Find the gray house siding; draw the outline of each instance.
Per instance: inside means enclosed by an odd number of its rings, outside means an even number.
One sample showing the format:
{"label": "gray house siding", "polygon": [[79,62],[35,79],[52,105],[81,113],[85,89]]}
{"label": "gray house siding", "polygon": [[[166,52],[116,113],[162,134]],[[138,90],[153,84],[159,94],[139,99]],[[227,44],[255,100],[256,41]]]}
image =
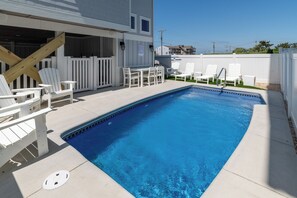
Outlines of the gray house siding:
{"label": "gray house siding", "polygon": [[[131,13],[136,14],[137,18],[136,19],[136,28],[137,26],[136,32],[130,32],[130,34],[141,35],[141,36],[153,38],[153,0],[131,0]],[[153,64],[153,53],[148,46],[152,44],[152,42],[148,42],[133,40],[126,40],[126,67],[135,67],[152,66]],[[141,24],[140,17],[145,17],[149,19],[150,19],[150,35],[140,33]]]}
{"label": "gray house siding", "polygon": [[[44,1],[36,0],[0,0],[0,13],[4,13],[8,15],[16,15],[22,17],[28,21],[37,19],[37,25],[34,24],[33,28],[39,29],[39,23],[41,28],[59,32],[82,34],[88,35],[88,27],[92,32],[89,34],[95,36],[105,39],[98,40],[99,38],[93,39],[86,39],[82,42],[75,41],[68,37],[65,45],[66,55],[70,55],[78,57],[83,56],[90,56],[99,54],[104,57],[113,55],[118,57],[117,61],[119,68],[123,66],[131,67],[144,66],[149,66],[153,65],[153,54],[149,47],[153,42],[153,0],[63,0],[48,0]],[[150,34],[140,33],[140,17],[144,17],[150,19]],[[130,27],[130,14],[133,13],[137,15],[137,31],[133,33]],[[124,52],[120,49],[119,42],[122,38],[125,43],[126,47]],[[94,49],[90,48],[90,44],[103,46],[104,50],[98,51],[98,48]],[[45,26],[42,22],[51,25]],[[115,50],[116,45],[119,49]],[[81,53],[82,49],[85,53]],[[31,26],[26,23],[26,26]],[[119,54],[115,53],[116,50]],[[66,27],[64,28],[64,23]]]}
{"label": "gray house siding", "polygon": [[143,16],[149,18],[153,19],[153,0],[131,0],[131,9],[132,13]]}
{"label": "gray house siding", "polygon": [[144,35],[142,36],[153,37],[153,26],[154,28],[153,19],[153,0],[131,0],[131,13],[136,14],[137,16],[137,31],[135,32],[131,32],[131,34],[140,34],[140,16],[145,17],[151,19],[151,35]]}
{"label": "gray house siding", "polygon": [[[31,0],[2,0],[0,3],[0,10],[12,12],[18,14],[26,14],[31,15],[37,17],[50,19],[54,20],[58,20],[89,25],[96,26],[96,20],[122,25],[128,28],[130,25],[130,5],[129,0],[93,0],[65,1],[59,1],[51,0],[47,1]],[[98,27],[102,27],[102,24],[97,23]]]}
{"label": "gray house siding", "polygon": [[136,41],[130,40],[126,40],[126,66],[129,67],[149,66],[152,66],[152,52],[149,48],[150,43],[146,42]]}

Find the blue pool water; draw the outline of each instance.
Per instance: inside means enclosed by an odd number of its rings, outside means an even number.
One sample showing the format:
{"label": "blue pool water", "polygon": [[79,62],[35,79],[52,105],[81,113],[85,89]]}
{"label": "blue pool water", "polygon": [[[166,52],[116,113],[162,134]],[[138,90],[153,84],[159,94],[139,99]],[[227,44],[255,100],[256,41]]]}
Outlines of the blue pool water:
{"label": "blue pool water", "polygon": [[252,115],[253,105],[263,103],[260,98],[227,93],[223,93],[195,88],[191,88],[186,90],[173,93],[151,101],[143,103],[104,122],[67,141],[89,160],[109,175],[132,194],[137,197],[200,197],[221,169],[241,140],[247,129]]}

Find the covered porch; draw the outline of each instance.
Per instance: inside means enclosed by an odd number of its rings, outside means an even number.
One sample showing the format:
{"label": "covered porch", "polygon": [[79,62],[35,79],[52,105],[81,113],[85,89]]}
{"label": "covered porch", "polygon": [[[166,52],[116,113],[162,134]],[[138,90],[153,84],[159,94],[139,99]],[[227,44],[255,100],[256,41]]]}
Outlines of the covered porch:
{"label": "covered porch", "polygon": [[[34,66],[39,70],[50,67],[57,68],[59,69],[62,80],[72,80],[77,82],[74,89],[75,92],[91,90],[112,86],[116,86],[120,83],[117,74],[117,65],[118,61],[116,58],[118,55],[116,39],[104,37],[69,33],[65,33],[65,44],[57,49],[56,52],[52,53],[47,57]],[[23,59],[29,56],[53,39],[62,32],[47,31],[25,28],[5,26],[1,26],[0,31],[0,45],[14,54]],[[10,88],[26,88],[38,86],[39,83],[25,74],[19,77],[10,84]],[[0,58],[0,73],[2,74],[11,68]]]}

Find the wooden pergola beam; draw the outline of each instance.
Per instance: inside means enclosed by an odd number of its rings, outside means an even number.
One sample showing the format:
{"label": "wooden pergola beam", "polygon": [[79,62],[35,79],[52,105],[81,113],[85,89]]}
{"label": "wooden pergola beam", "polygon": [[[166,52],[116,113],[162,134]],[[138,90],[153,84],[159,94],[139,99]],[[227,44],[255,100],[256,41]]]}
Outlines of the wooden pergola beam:
{"label": "wooden pergola beam", "polygon": [[[41,82],[40,77],[37,70],[34,66],[35,65],[43,59],[50,55],[54,51],[65,43],[65,33],[62,33],[54,39],[38,50],[26,58],[21,61],[17,63],[3,74],[6,79],[7,83],[10,83],[16,79],[23,74],[26,74],[32,78],[40,82]],[[3,59],[6,59],[5,63],[9,64],[8,62],[12,63],[17,60],[16,59],[15,55],[8,56],[7,54],[3,53]],[[1,58],[1,53],[0,56]]]}

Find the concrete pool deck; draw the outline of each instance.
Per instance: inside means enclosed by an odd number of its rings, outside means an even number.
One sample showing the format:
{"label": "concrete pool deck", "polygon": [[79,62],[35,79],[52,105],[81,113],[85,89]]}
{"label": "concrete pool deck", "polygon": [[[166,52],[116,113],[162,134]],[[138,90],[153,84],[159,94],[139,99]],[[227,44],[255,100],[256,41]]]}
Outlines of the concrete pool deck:
{"label": "concrete pool deck", "polygon": [[[134,197],[114,181],[107,175],[87,160],[78,152],[61,139],[60,135],[64,132],[111,111],[144,98],[170,90],[192,85],[193,83],[169,81],[160,85],[141,88],[108,89],[77,94],[74,96],[79,101],[72,104],[54,106],[54,110],[47,115],[48,136],[50,152],[40,158],[27,157],[25,153],[21,156],[17,156],[15,160],[22,161],[23,157],[30,160],[17,168],[16,164],[8,163],[1,168],[0,183],[0,194],[4,197]],[[246,134],[233,154],[203,196],[204,197],[297,197],[297,158],[291,136],[282,96],[279,92],[232,88],[237,90],[260,93],[268,105],[256,105],[255,107],[251,124]],[[42,190],[42,183],[49,174],[62,169],[70,171],[70,179],[65,185],[54,190]],[[34,149],[28,149],[34,154]]]}

